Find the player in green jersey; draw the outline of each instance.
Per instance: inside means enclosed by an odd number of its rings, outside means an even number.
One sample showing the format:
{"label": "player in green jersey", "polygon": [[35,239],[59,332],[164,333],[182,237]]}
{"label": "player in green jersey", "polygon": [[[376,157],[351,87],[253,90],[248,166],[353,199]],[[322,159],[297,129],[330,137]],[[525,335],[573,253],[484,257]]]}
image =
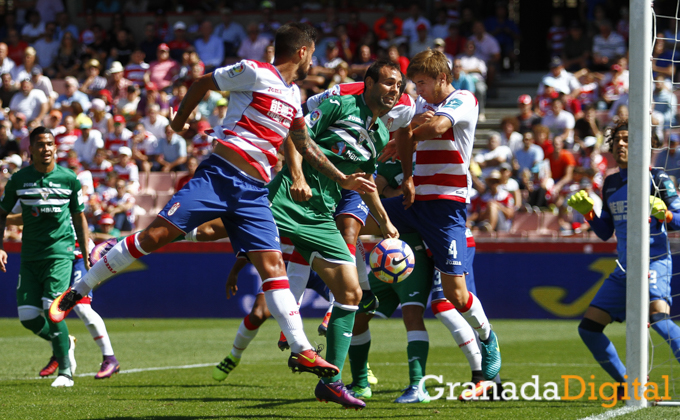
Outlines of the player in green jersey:
{"label": "player in green jersey", "polygon": [[[268,186],[272,212],[281,236],[289,238],[299,252],[330,288],[336,299],[327,332],[327,360],[335,361],[341,367],[344,363],[350,343],[355,314],[362,295],[354,259],[335,224],[333,213],[341,197],[341,187],[334,181],[324,176],[301,159],[288,139],[286,143],[286,165]],[[372,180],[377,156],[389,140],[388,130],[378,117],[390,109],[398,99],[402,78],[398,65],[381,59],[367,70],[364,94],[330,97],[305,118],[310,136],[329,160],[344,174],[362,172],[366,179]],[[340,373],[334,377],[321,379],[316,388],[315,395],[320,401],[332,401],[347,407],[362,409],[366,404],[351,396],[343,384]],[[364,195],[364,201],[378,221],[385,237],[397,237],[398,233],[389,220],[376,191]],[[299,179],[301,174],[311,192],[306,201],[295,201],[292,195],[293,179]]]}
{"label": "player in green jersey", "polygon": [[[7,218],[18,200],[21,204],[24,227],[20,271],[17,290],[18,315],[22,325],[43,339],[51,341],[59,366],[59,375],[53,383],[53,387],[73,387],[73,375],[76,366],[73,354],[75,342],[70,336],[65,322],[54,323],[40,313],[48,309],[53,299],[63,293],[69,286],[74,256],[75,242],[71,219],[83,254],[88,255],[88,231],[85,217],[81,185],[73,171],[56,165],[57,148],[53,134],[46,127],[38,127],[31,132],[29,149],[33,164],[12,175],[6,185],[4,194],[0,200],[0,231],[4,232]],[[0,240],[0,270],[6,273],[7,255]],[[89,262],[85,258],[85,267],[89,270]]]}

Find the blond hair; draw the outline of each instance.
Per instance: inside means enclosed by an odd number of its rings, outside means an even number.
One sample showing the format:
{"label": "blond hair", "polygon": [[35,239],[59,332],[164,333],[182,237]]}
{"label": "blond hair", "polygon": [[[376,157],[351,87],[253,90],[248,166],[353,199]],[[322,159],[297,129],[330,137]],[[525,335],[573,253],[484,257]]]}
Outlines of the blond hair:
{"label": "blond hair", "polygon": [[451,83],[453,79],[452,73],[445,55],[439,51],[435,50],[429,49],[420,52],[413,57],[407,69],[407,74],[410,79],[414,78],[416,74],[423,74],[434,79],[435,79],[442,73],[444,73],[446,77],[447,83]]}

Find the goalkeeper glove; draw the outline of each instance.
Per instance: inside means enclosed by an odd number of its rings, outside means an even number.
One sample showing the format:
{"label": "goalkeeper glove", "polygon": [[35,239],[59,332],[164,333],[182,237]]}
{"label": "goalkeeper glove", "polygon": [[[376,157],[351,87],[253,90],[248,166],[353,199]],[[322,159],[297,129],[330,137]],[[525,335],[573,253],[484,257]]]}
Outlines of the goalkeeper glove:
{"label": "goalkeeper glove", "polygon": [[656,217],[661,223],[665,220],[669,221],[672,220],[672,213],[667,210],[667,206],[663,200],[659,198],[654,196],[650,196],[651,216]]}
{"label": "goalkeeper glove", "polygon": [[593,216],[593,206],[594,202],[589,196],[588,192],[581,190],[570,197],[567,202],[568,205],[583,215],[586,216],[586,220],[592,220]]}

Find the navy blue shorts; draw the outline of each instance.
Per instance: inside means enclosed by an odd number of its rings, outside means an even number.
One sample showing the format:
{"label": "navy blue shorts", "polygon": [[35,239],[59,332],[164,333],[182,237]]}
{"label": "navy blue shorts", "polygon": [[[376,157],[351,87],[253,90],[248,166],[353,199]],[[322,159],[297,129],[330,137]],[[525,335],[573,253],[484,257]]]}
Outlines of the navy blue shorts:
{"label": "navy blue shorts", "polygon": [[402,196],[382,200],[382,203],[392,223],[401,232],[406,233],[417,232],[430,249],[436,269],[446,274],[453,275],[464,275],[467,266],[466,207],[464,203],[450,200],[415,201],[411,207],[404,209]]}
{"label": "navy blue shorts", "polygon": [[[618,266],[613,273],[605,280],[593,299],[590,305],[600,309],[608,313],[614,321],[623,322],[626,318],[626,275]],[[650,302],[656,300],[664,300],[670,305],[672,305],[671,287],[670,283],[672,275],[672,262],[670,258],[661,260],[657,260],[650,263],[649,280],[649,288]]]}
{"label": "navy blue shorts", "polygon": [[[72,285],[79,280],[85,275],[86,271],[84,261],[82,258],[76,258],[73,263],[72,273],[71,280],[71,285]],[[87,296],[92,300],[93,295],[91,290]]]}
{"label": "navy blue shorts", "polygon": [[206,222],[219,217],[223,222],[232,244],[235,253],[257,251],[280,251],[280,239],[269,204],[268,197],[269,192],[265,187],[263,182],[249,176],[217,155],[213,154],[200,164],[193,178],[171,198],[159,216],[186,233]]}
{"label": "navy blue shorts", "polygon": [[[468,291],[476,295],[476,287],[472,262],[473,262],[476,251],[476,247],[467,247],[467,255],[468,267],[466,271],[466,284]],[[447,299],[444,295],[443,288],[441,284],[441,277],[440,272],[435,270],[433,278],[433,284],[431,292],[431,301],[443,300]]]}
{"label": "navy blue shorts", "polygon": [[355,191],[343,189],[341,199],[337,206],[334,215],[334,219],[341,215],[349,215],[360,221],[361,225],[364,226],[369,212],[368,206],[363,201],[359,193]]}

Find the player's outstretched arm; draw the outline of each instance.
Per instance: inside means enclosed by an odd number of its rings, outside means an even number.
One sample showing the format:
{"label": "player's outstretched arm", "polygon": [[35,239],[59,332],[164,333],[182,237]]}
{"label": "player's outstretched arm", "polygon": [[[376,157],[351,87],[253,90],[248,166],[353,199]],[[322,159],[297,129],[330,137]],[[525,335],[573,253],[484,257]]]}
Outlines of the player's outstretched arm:
{"label": "player's outstretched arm", "polygon": [[2,232],[2,237],[0,241],[0,271],[6,272],[7,258],[7,254],[4,249],[4,236],[6,224],[6,220],[8,215],[9,214],[0,207],[0,232]]}
{"label": "player's outstretched arm", "polygon": [[302,157],[295,147],[289,135],[284,142],[284,151],[285,163],[289,170],[293,184],[290,189],[292,197],[295,201],[308,201],[312,195],[311,189],[307,183],[302,168]]}
{"label": "player's outstretched arm", "polygon": [[[381,231],[384,238],[399,238],[399,233],[398,231],[391,222],[387,213],[383,206],[377,191],[363,194],[362,198],[368,207],[371,213],[376,219],[380,226]],[[372,182],[372,175],[369,174],[364,176],[367,179]]]}
{"label": "player's outstretched arm", "polygon": [[348,176],[344,174],[335,167],[311,139],[308,134],[304,120],[301,118],[296,118],[291,125],[290,137],[296,149],[307,162],[314,168],[332,180],[339,184],[342,188],[366,193],[375,191],[375,187],[373,183],[356,174]]}
{"label": "player's outstretched arm", "polygon": [[174,132],[179,132],[183,131],[189,127],[185,127],[186,122],[194,109],[209,90],[219,90],[215,83],[212,73],[208,73],[194,82],[191,86],[180,104],[176,113],[171,109],[171,118],[170,125]]}
{"label": "player's outstretched arm", "polygon": [[[89,243],[89,233],[88,224],[84,212],[80,212],[78,213],[73,213],[71,214],[73,225],[75,229],[77,239],[83,256],[86,257],[89,255],[89,251],[88,247]],[[89,258],[83,258],[85,269],[88,270],[90,269],[90,265]]]}

